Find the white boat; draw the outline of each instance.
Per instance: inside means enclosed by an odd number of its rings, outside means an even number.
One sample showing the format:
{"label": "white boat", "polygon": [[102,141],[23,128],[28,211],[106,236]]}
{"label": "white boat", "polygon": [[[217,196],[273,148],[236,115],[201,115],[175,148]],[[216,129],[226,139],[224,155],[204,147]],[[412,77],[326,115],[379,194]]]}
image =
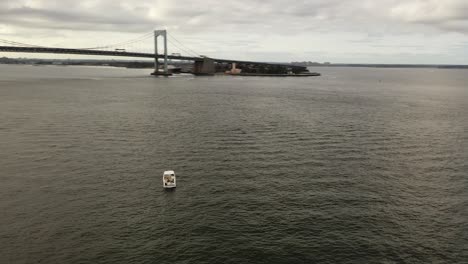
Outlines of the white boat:
{"label": "white boat", "polygon": [[176,179],[175,172],[171,170],[167,171],[164,171],[163,176],[163,188],[175,188],[176,186]]}

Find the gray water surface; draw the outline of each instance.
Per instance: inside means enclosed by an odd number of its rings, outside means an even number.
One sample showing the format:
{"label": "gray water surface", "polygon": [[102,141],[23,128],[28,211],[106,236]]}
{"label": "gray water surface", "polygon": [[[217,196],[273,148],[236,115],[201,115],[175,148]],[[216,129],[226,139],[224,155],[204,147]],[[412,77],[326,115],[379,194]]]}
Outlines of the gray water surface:
{"label": "gray water surface", "polygon": [[[150,71],[106,68],[0,66],[0,263],[462,263],[468,263],[468,73],[462,70],[342,68],[316,68],[324,76],[316,78],[216,77],[195,77],[156,78],[148,76]],[[173,193],[162,190],[162,172],[168,169],[176,170],[178,187]]]}

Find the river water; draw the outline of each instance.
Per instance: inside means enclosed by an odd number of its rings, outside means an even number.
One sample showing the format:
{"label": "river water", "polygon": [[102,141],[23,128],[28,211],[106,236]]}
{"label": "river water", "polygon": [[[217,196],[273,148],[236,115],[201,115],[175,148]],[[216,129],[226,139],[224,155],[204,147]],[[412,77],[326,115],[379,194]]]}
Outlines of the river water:
{"label": "river water", "polygon": [[[149,76],[149,70],[52,66],[44,67],[0,65],[0,263],[418,263],[468,263],[468,75],[466,70],[417,69],[327,68],[311,69],[322,73],[323,77],[301,78],[236,77],[231,76],[154,78]],[[178,188],[172,192],[162,190],[162,172],[169,169],[176,170]]]}

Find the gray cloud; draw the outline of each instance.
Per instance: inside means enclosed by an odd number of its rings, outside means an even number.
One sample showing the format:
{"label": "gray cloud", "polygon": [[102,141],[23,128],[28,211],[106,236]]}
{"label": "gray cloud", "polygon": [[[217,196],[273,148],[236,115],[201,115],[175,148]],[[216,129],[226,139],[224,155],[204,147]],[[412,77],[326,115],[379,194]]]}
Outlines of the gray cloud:
{"label": "gray cloud", "polygon": [[[81,45],[93,45],[92,41],[84,38],[90,35],[106,38],[106,41],[120,41],[157,28],[166,28],[171,32],[184,37],[188,44],[207,51],[222,52],[231,49],[241,50],[243,46],[261,54],[262,58],[276,50],[280,56],[299,56],[306,53],[309,45],[315,50],[322,49],[324,54],[332,54],[334,49],[341,52],[360,52],[364,49],[387,48],[414,50],[429,41],[436,43],[429,47],[435,51],[440,43],[448,40],[444,35],[461,34],[467,37],[456,36],[456,41],[466,41],[468,37],[468,2],[464,0],[348,0],[299,0],[295,1],[279,0],[262,1],[256,0],[223,1],[215,0],[181,0],[177,1],[163,0],[29,0],[0,0],[0,36],[16,36],[20,39],[26,39],[31,36],[36,39],[42,38],[42,42],[67,42],[63,36],[74,35],[78,37]],[[284,49],[294,49],[295,52],[285,52]],[[74,46],[76,41],[69,40],[69,44]],[[419,35],[419,39],[410,36]],[[389,41],[398,42],[385,44]]]}
{"label": "gray cloud", "polygon": [[107,12],[103,9],[91,10],[82,10],[78,8],[68,8],[64,7],[55,9],[50,9],[25,6],[4,9],[0,9],[0,23],[15,26],[44,29],[44,28],[57,29],[88,30],[86,31],[114,30],[118,29],[126,31],[139,31],[148,29],[148,26],[156,22],[158,19],[148,19],[147,17],[140,15],[136,12],[132,13],[128,13],[118,9],[111,12]]}
{"label": "gray cloud", "polygon": [[424,1],[418,0],[414,0],[395,4],[390,11],[391,16],[409,23],[420,24],[437,28],[443,31],[455,31],[463,33],[468,33],[468,2],[463,0],[446,0],[442,1],[428,0]]}
{"label": "gray cloud", "polygon": [[281,34],[301,31],[313,25],[325,30],[333,30],[340,29],[357,31],[361,28],[368,31],[372,29],[374,25],[378,27],[393,22],[407,24],[420,24],[446,31],[452,30],[465,32],[468,28],[468,2],[461,0],[436,1],[432,0],[402,0],[360,1],[322,0],[293,2],[281,0],[262,1],[258,0],[242,1],[224,1],[206,0],[202,2],[193,0],[170,1],[166,0],[138,0],[132,1],[114,0],[89,1],[53,0],[3,0],[0,4],[0,23],[15,26],[81,30],[107,30],[138,31],[159,26],[178,29],[187,33],[226,28],[238,31],[253,29],[257,30],[266,25],[274,27],[273,33]]}

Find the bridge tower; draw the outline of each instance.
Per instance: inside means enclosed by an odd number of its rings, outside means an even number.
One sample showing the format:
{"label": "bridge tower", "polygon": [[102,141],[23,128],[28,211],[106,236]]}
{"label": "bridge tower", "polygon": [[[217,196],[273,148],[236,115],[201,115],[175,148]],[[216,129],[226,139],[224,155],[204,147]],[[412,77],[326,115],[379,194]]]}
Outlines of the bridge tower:
{"label": "bridge tower", "polygon": [[[167,65],[168,60],[167,53],[167,31],[165,30],[155,30],[154,33],[154,39],[155,59],[155,70],[153,74],[154,75],[161,75],[166,76],[171,75],[168,70],[168,63]],[[164,55],[163,72],[159,72],[159,64],[158,43],[158,39],[161,35],[162,39],[163,37]]]}

